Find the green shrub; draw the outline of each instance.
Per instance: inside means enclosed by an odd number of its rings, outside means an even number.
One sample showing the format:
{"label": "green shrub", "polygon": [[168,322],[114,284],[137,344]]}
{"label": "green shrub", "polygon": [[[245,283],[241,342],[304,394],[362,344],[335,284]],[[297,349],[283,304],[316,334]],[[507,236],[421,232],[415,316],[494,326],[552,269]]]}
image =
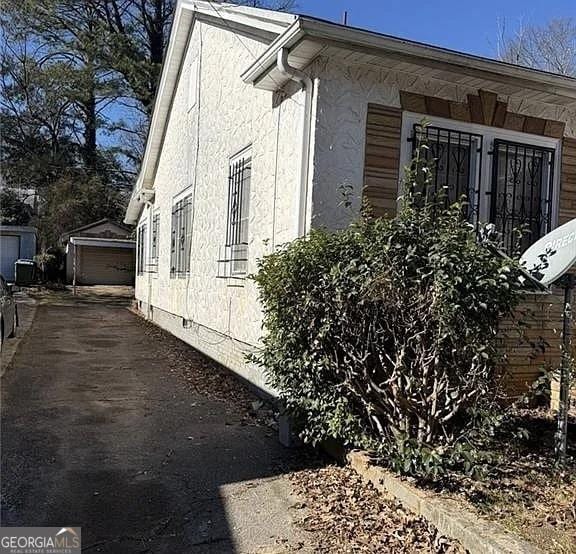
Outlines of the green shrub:
{"label": "green shrub", "polygon": [[497,255],[478,240],[474,228],[462,218],[462,204],[446,207],[443,199],[428,194],[431,171],[416,159],[417,171],[409,172],[401,208],[394,219],[363,217],[342,232],[316,230],[259,261],[259,269],[254,278],[259,287],[266,332],[261,349],[252,358],[266,370],[270,384],[276,388],[290,413],[301,422],[301,436],[307,442],[316,443],[332,437],[349,446],[368,448],[380,453],[390,466],[402,473],[431,476],[455,466],[472,473],[487,460],[477,442],[498,401],[500,377],[496,336],[499,319],[515,308],[522,285],[517,263]]}

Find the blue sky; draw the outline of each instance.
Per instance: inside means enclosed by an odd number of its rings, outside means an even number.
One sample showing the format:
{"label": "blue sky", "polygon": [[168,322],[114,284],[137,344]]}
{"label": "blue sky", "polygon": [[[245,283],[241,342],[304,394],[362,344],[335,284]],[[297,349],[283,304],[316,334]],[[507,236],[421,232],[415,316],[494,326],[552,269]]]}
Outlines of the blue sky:
{"label": "blue sky", "polygon": [[340,22],[344,10],[348,10],[348,22],[351,26],[368,28],[376,31],[488,57],[495,57],[498,32],[498,20],[504,20],[508,29],[516,28],[520,20],[534,24],[541,24],[555,17],[576,17],[576,0],[479,0],[475,1],[445,0],[297,0],[298,6],[295,11],[334,21]]}

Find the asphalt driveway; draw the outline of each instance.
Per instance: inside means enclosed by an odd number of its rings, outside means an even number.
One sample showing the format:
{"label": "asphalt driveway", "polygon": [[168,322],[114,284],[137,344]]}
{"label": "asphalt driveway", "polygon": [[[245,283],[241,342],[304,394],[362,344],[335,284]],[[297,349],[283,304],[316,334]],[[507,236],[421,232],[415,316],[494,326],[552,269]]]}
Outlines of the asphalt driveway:
{"label": "asphalt driveway", "polygon": [[[33,325],[22,341],[2,382],[1,457],[2,526],[82,526],[83,551],[125,553],[268,552],[307,551],[306,538],[294,523],[298,510],[285,474],[287,468],[300,464],[299,453],[281,447],[270,428],[245,415],[247,394],[243,387],[215,372],[210,386],[216,389],[214,394],[189,386],[180,366],[201,364],[204,372],[210,371],[211,363],[162,333],[152,328],[128,310],[123,299],[110,302],[106,295],[93,298],[88,294],[73,300],[67,293],[39,304]],[[166,355],[179,347],[178,356]]]}

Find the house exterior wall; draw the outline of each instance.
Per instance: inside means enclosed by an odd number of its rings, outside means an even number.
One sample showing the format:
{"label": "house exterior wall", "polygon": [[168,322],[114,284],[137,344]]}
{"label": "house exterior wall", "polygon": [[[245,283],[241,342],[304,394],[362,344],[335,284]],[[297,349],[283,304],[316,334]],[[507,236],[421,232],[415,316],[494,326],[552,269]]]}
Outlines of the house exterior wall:
{"label": "house exterior wall", "polygon": [[[136,297],[143,312],[162,327],[270,393],[260,369],[245,362],[245,355],[257,345],[262,332],[257,289],[250,279],[219,278],[219,261],[223,256],[228,206],[228,159],[251,144],[252,153],[252,176],[250,188],[248,275],[256,270],[256,260],[297,235],[297,188],[299,184],[303,92],[297,91],[284,98],[243,84],[238,74],[266,48],[264,43],[206,23],[195,22],[175,93],[154,181],[155,199],[140,215],[139,225],[146,223],[149,237],[154,215],[159,214],[158,261],[156,271],[145,271],[136,277]],[[398,172],[402,115],[401,90],[463,103],[479,90],[390,70],[347,64],[337,59],[319,58],[307,69],[315,81],[314,117],[309,217],[313,227],[342,228],[357,216],[365,185],[366,137],[369,104],[381,106],[376,118],[384,118],[390,128],[379,147],[393,150],[391,174]],[[178,277],[171,275],[172,208],[176,197],[187,191],[193,196],[192,232],[189,275]],[[576,118],[567,108],[510,99],[508,109],[516,113],[566,123],[565,140],[574,143]],[[511,390],[520,391],[542,368],[522,350],[513,355],[515,376]],[[557,309],[540,326],[546,337],[557,328]],[[393,186],[384,200],[393,210],[399,179],[387,176]],[[558,303],[556,297],[534,301],[542,313]],[[190,87],[196,74],[195,105],[190,102]],[[563,218],[570,217],[571,207],[558,215]],[[344,208],[344,195],[352,204]],[[568,195],[564,208],[573,200]]]}
{"label": "house exterior wall", "polygon": [[[401,170],[400,142],[403,111],[401,91],[435,97],[464,104],[469,100],[469,95],[478,96],[478,90],[390,70],[348,65],[337,60],[320,58],[314,64],[313,71],[319,82],[314,160],[314,183],[312,205],[312,223],[318,227],[344,227],[356,216],[363,196],[376,206],[376,215],[394,214]],[[557,288],[550,294],[526,295],[518,311],[519,316],[530,325],[523,338],[513,331],[514,324],[504,321],[501,332],[502,345],[507,357],[507,389],[514,396],[523,394],[542,373],[558,367],[560,362],[560,331],[562,327],[563,292]],[[559,205],[556,215],[558,225],[576,217],[576,140],[576,116],[566,107],[509,99],[507,111],[561,124],[555,125],[554,133],[563,135],[560,154]],[[346,186],[353,202],[352,210],[342,208],[338,188]],[[557,404],[557,385],[552,386],[552,406]]]}
{"label": "house exterior wall", "polygon": [[[143,210],[139,224],[146,222],[151,229],[151,213],[160,214],[158,270],[154,273],[146,272],[136,277],[136,298],[152,319],[190,344],[228,366],[261,388],[266,388],[261,372],[244,362],[244,352],[257,344],[261,333],[261,316],[255,285],[249,280],[218,278],[219,266],[226,235],[228,195],[228,164],[230,157],[252,144],[252,177],[250,187],[248,273],[255,272],[257,260],[278,245],[295,238],[297,217],[295,188],[298,184],[303,93],[297,92],[280,103],[270,92],[257,90],[241,81],[240,71],[265,49],[266,45],[246,36],[236,36],[228,30],[197,21],[193,29],[175,93],[154,183],[155,197],[153,206]],[[171,236],[173,198],[187,189],[194,195],[190,274],[184,277],[173,277],[170,273]],[[192,67],[197,67],[199,83],[194,107],[189,110],[189,90]]]}
{"label": "house exterior wall", "polygon": [[[477,85],[473,88],[402,72],[363,65],[350,65],[338,59],[320,57],[314,63],[310,70],[318,80],[318,93],[314,161],[314,184],[312,204],[314,226],[343,227],[356,215],[363,195],[366,135],[366,124],[369,104],[375,104],[385,108],[401,110],[401,90],[463,103],[467,101],[469,95],[477,95],[480,88],[490,89],[491,83],[478,80]],[[566,123],[564,136],[573,139],[576,135],[576,114],[565,107],[510,98],[507,109],[514,113]],[[346,187],[353,203],[352,209],[344,209],[341,205],[341,196],[338,192],[341,187]],[[573,202],[566,195],[565,202]],[[561,217],[565,220],[567,214],[561,213]]]}

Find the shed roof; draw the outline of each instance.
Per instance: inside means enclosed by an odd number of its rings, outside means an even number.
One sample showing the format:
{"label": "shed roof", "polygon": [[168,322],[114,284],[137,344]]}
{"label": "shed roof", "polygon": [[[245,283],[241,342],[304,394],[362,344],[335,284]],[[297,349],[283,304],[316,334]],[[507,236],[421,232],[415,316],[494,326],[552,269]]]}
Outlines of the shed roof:
{"label": "shed roof", "polygon": [[68,238],[76,234],[81,232],[85,232],[93,228],[106,224],[110,224],[116,226],[120,230],[126,233],[130,233],[131,229],[122,224],[108,218],[104,218],[97,221],[77,228],[73,229],[62,234],[60,238],[61,242],[66,242]]}
{"label": "shed roof", "polygon": [[94,237],[75,237],[71,237],[69,242],[77,246],[89,246],[109,248],[120,248],[135,249],[136,243],[134,240],[126,239],[118,239]]}
{"label": "shed roof", "polygon": [[38,230],[34,227],[29,226],[7,225],[0,225],[0,235],[4,234],[25,233],[29,233],[36,234]]}

